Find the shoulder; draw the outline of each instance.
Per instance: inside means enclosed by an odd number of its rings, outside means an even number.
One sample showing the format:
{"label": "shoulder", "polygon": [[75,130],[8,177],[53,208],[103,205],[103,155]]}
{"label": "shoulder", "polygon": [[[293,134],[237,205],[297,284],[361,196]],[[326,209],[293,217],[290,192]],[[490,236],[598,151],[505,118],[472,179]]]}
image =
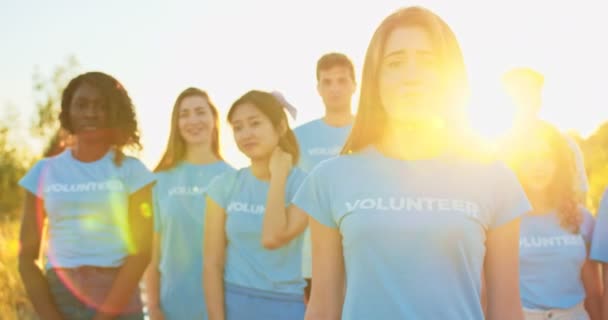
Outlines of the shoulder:
{"label": "shoulder", "polygon": [[[145,167],[144,163],[138,158],[134,156],[129,155],[125,155],[122,162],[125,166],[130,167],[139,166],[143,166]],[[111,158],[112,162],[113,160],[113,155]]]}
{"label": "shoulder", "polygon": [[67,150],[61,153],[50,157],[46,157],[38,160],[33,164],[29,171],[33,173],[40,174],[48,170],[53,170],[53,168],[62,169],[60,168],[65,168],[68,163],[70,159],[66,153],[71,151]]}
{"label": "shoulder", "polygon": [[238,170],[225,161],[223,160],[222,160],[217,163],[217,172],[218,170],[219,174],[223,174],[227,172],[233,172]]}
{"label": "shoulder", "polygon": [[483,161],[466,159],[464,160],[457,160],[449,164],[450,168],[448,172],[459,181],[466,183],[475,189],[479,190],[478,187],[492,194],[501,193],[512,192],[520,187],[519,181],[515,173],[506,163],[500,160]]}
{"label": "shoulder", "polygon": [[157,181],[157,185],[166,182],[172,175],[173,177],[178,170],[179,172],[179,166],[176,166],[165,170],[157,171],[153,173]]}
{"label": "shoulder", "polygon": [[31,179],[40,179],[46,174],[44,173],[51,169],[52,165],[58,161],[56,159],[48,158],[44,158],[35,162],[26,173],[24,177],[24,181]]}
{"label": "shoulder", "polygon": [[36,161],[35,161],[30,170],[39,170],[50,165],[54,163],[56,163],[61,160],[58,160],[56,157],[58,156],[53,156],[55,157],[47,158],[40,159]]}
{"label": "shoulder", "polygon": [[119,171],[121,171],[132,178],[139,176],[152,176],[152,172],[139,158],[132,156],[125,155],[121,163],[117,166],[114,161],[114,156],[110,157],[108,160],[112,162],[117,167]]}
{"label": "shoulder", "polygon": [[215,186],[222,185],[231,185],[241,180],[246,176],[246,172],[247,168],[242,168],[240,169],[227,169],[214,177],[211,184]]}
{"label": "shoulder", "polygon": [[370,161],[367,161],[368,155],[361,153],[355,153],[351,154],[339,155],[328,159],[322,160],[306,175],[318,178],[329,179],[333,179],[343,177],[348,174],[352,174],[358,171],[355,170],[367,167]]}
{"label": "shoulder", "polygon": [[294,129],[294,133],[299,136],[299,135],[304,134],[319,127],[322,123],[322,119],[316,119],[305,123],[299,126]]}

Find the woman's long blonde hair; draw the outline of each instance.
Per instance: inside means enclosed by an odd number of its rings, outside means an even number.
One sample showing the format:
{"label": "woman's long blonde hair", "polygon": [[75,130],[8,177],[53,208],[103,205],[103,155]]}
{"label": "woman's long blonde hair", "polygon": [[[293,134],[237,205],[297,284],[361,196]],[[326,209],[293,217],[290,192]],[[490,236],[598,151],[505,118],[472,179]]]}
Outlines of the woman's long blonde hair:
{"label": "woman's long blonde hair", "polygon": [[469,134],[468,130],[469,126],[466,107],[469,95],[469,86],[463,57],[458,43],[454,34],[450,28],[440,17],[428,10],[420,7],[409,7],[397,11],[386,18],[377,29],[370,42],[363,67],[359,104],[356,118],[350,135],[343,149],[342,154],[357,152],[371,145],[377,144],[381,138],[387,123],[387,115],[381,102],[378,86],[378,76],[385,44],[392,31],[397,28],[407,26],[413,26],[420,27],[427,31],[431,38],[439,60],[442,79],[441,87],[442,100],[446,105],[448,112],[445,116],[451,131],[457,133],[451,137],[461,137],[462,143],[456,143],[460,146],[469,146],[471,141],[464,141]]}

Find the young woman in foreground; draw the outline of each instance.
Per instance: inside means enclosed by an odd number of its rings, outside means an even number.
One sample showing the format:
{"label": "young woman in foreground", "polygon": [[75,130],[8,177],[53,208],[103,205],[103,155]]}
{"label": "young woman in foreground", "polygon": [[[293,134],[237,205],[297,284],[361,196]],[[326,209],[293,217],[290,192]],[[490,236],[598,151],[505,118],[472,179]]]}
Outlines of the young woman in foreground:
{"label": "young woman in foreground", "polygon": [[468,88],[464,62],[456,38],[445,22],[427,9],[413,7],[400,10],[386,18],[377,29],[369,45],[363,70],[358,111],[354,126],[341,156],[321,163],[309,175],[298,192],[288,213],[307,213],[310,217],[313,251],[313,275],[315,283],[305,319],[484,319],[481,301],[481,282],[484,275],[487,300],[487,319],[522,319],[518,280],[518,263],[519,217],[531,208],[514,174],[500,163],[488,163],[476,158],[473,143],[467,129],[466,103]]}

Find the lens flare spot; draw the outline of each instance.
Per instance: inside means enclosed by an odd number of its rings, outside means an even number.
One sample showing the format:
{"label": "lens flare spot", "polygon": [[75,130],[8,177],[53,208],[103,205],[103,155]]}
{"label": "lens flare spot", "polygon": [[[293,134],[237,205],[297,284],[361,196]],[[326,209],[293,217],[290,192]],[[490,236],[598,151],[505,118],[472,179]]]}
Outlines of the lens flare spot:
{"label": "lens flare spot", "polygon": [[82,219],[80,223],[83,229],[87,231],[94,231],[98,229],[100,227],[97,221],[92,217],[86,217]]}
{"label": "lens flare spot", "polygon": [[17,256],[19,249],[20,246],[18,241],[14,239],[9,241],[6,247],[7,251],[7,254],[12,257],[13,256]]}
{"label": "lens flare spot", "polygon": [[146,218],[151,218],[152,216],[152,210],[150,205],[148,202],[144,202],[140,204],[140,213]]}

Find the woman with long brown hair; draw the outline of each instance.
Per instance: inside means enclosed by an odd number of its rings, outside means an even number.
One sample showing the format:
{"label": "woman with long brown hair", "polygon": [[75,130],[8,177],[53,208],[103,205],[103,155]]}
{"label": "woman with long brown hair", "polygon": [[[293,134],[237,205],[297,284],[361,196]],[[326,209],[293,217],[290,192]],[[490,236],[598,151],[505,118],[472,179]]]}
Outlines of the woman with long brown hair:
{"label": "woman with long brown hair", "polygon": [[157,183],[154,189],[155,209],[155,231],[152,260],[147,276],[147,301],[151,320],[174,319],[207,319],[202,286],[202,246],[205,212],[205,203],[204,194],[210,182],[216,176],[230,170],[230,166],[224,162],[220,153],[219,128],[219,114],[208,95],[205,91],[191,87],[180,93],[173,106],[170,133],[165,153],[156,168]]}
{"label": "woman with long brown hair", "polygon": [[478,158],[467,120],[468,83],[463,58],[456,38],[447,24],[434,13],[419,7],[409,7],[391,14],[378,27],[370,42],[363,69],[358,111],[353,128],[341,156],[325,161],[312,170],[299,190],[289,211],[308,213],[312,236],[314,285],[306,319],[484,319],[481,297],[482,275],[485,279],[487,297],[487,319],[522,319],[518,285],[518,222],[521,215],[529,210],[529,204],[514,174],[503,165]]}
{"label": "woman with long brown hair", "polygon": [[594,220],[590,213],[580,205],[576,182],[577,177],[576,162],[572,151],[567,141],[557,129],[547,123],[540,123],[512,141],[507,150],[509,163],[516,173],[532,205],[532,210],[521,219],[520,242],[520,286],[522,303],[526,320],[545,319],[549,315],[554,319],[584,320],[589,319],[600,320],[600,276],[598,264],[588,259],[594,226]]}

